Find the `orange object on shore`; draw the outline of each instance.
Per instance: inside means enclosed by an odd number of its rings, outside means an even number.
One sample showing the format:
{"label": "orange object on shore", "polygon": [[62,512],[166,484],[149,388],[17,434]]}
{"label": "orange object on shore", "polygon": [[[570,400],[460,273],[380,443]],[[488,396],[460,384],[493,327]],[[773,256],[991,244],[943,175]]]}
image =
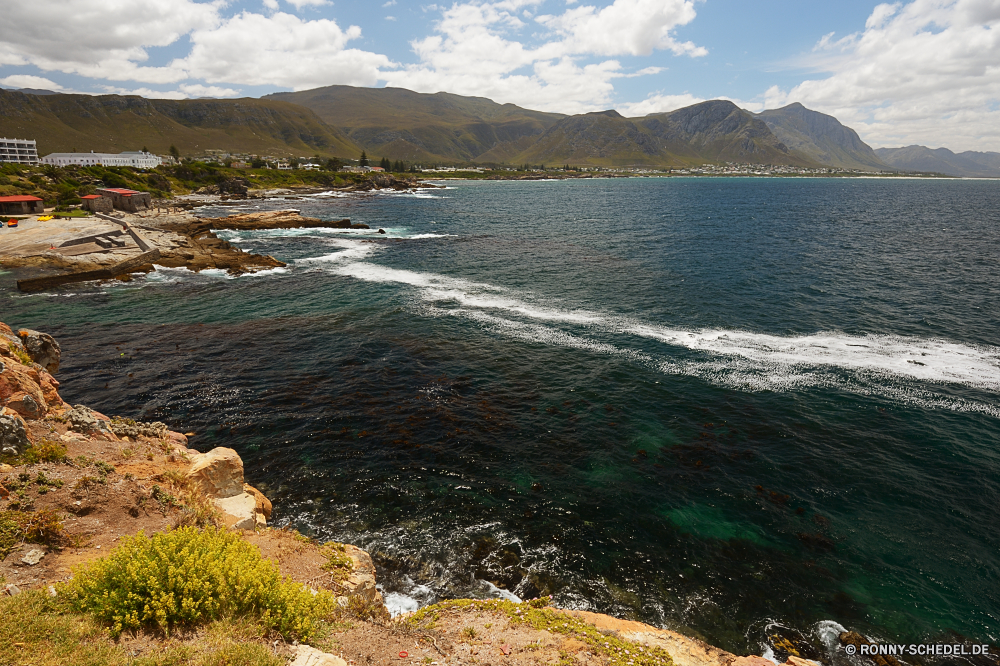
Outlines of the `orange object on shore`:
{"label": "orange object on shore", "polygon": [[17,220],[11,219],[7,221],[7,226],[10,227],[16,227],[19,225],[18,224]]}

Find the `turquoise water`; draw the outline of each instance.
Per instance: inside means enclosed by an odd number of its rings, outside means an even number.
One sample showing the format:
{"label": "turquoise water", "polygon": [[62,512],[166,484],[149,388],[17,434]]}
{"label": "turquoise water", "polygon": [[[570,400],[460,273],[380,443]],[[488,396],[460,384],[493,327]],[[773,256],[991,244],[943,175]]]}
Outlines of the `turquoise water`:
{"label": "turquoise water", "polygon": [[289,268],[243,277],[165,269],[130,284],[76,286],[48,294],[22,295],[12,290],[16,273],[1,274],[3,321],[54,332],[64,345],[63,396],[100,409],[197,431],[194,447],[231,446],[245,458],[249,478],[276,502],[275,520],[320,536],[357,543],[373,552],[386,597],[399,609],[448,597],[553,594],[557,602],[680,629],[736,652],[761,652],[771,632],[799,633],[827,656],[839,626],[892,641],[1000,640],[1000,488],[999,183],[987,181],[678,178],[541,182],[454,182],[432,193],[310,197],[262,202],[262,207],[367,223],[373,231],[295,230],[219,233],[236,244],[289,262]]}

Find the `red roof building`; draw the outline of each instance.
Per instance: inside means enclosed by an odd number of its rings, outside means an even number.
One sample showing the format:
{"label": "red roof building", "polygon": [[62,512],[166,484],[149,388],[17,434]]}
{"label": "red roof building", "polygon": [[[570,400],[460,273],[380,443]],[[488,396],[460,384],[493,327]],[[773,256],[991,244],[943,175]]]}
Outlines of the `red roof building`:
{"label": "red roof building", "polygon": [[0,214],[25,214],[40,213],[44,212],[43,200],[37,197],[28,195],[17,195],[13,196],[6,196],[0,197]]}

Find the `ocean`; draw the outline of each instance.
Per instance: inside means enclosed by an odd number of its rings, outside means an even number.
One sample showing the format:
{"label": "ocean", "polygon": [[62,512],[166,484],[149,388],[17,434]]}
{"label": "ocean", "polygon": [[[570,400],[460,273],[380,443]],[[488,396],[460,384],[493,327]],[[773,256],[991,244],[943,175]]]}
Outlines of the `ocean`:
{"label": "ocean", "polygon": [[195,432],[194,448],[232,447],[244,458],[248,479],[275,501],[274,524],[365,547],[373,554],[386,600],[396,613],[444,598],[552,595],[555,603],[672,628],[738,653],[772,654],[786,637],[826,660],[839,660],[835,635],[846,628],[888,642],[1000,642],[1000,187],[996,180],[635,178],[523,182],[447,181],[447,188],[408,193],[322,194],[203,209],[206,215],[295,207],[304,215],[369,223],[371,231],[306,229],[218,233],[237,246],[286,261],[289,267],[241,277],[166,268],[128,283],[75,285],[39,295],[16,292],[16,270],[0,274],[0,321],[50,332],[63,344],[62,395],[69,402]]}

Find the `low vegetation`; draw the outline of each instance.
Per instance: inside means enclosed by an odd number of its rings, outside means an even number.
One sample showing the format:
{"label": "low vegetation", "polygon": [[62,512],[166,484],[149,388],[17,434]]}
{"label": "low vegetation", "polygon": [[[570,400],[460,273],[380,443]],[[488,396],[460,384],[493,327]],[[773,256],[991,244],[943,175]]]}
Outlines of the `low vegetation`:
{"label": "low vegetation", "polygon": [[0,599],[0,615],[5,619],[0,624],[0,664],[31,664],[35,666],[156,666],[163,665],[220,666],[230,664],[244,666],[284,666],[287,660],[276,655],[270,644],[268,628],[249,619],[226,618],[206,624],[187,634],[152,643],[139,637],[134,640],[111,641],[106,628],[93,616],[65,611],[64,604],[57,598],[53,599],[40,590],[33,590],[13,597]]}
{"label": "low vegetation", "polygon": [[[0,512],[0,560],[4,559],[16,546],[25,543],[36,543],[54,546],[61,544],[67,539],[61,518],[53,509],[43,509],[38,511],[5,510]],[[30,479],[21,480],[22,484],[30,483]],[[14,493],[21,486],[15,486]]]}
{"label": "low vegetation", "polygon": [[286,637],[307,638],[314,632],[317,623],[330,617],[336,609],[336,599],[327,591],[312,592],[302,585],[281,577],[275,564],[263,558],[258,549],[233,533],[213,528],[183,527],[148,538],[143,534],[124,538],[114,553],[77,571],[70,582],[62,586],[61,594],[73,610],[87,613],[109,625],[112,636],[120,635],[123,631],[154,627],[168,636],[172,629],[229,617],[253,617],[263,626],[277,631]]}

